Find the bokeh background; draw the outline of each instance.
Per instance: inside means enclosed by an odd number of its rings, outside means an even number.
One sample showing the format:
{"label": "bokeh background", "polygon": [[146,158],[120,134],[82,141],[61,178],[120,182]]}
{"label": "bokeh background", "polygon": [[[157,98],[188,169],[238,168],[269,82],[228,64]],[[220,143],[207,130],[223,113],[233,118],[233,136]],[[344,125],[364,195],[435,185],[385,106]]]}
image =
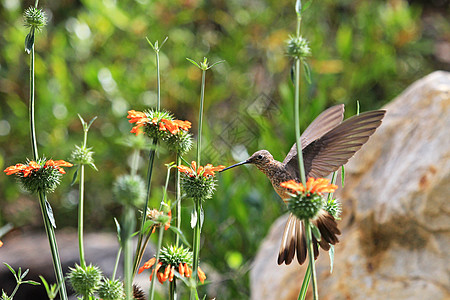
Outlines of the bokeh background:
{"label": "bokeh background", "polygon": [[[143,110],[156,105],[156,73],[155,56],[145,37],[153,41],[169,37],[161,52],[162,107],[173,112],[177,118],[191,120],[196,133],[201,73],[186,57],[199,61],[205,56],[212,62],[226,60],[207,72],[205,112],[203,134],[203,162],[229,165],[260,149],[267,149],[279,160],[283,160],[294,141],[293,114],[293,87],[290,80],[291,61],[285,54],[285,42],[296,27],[295,1],[179,0],[160,1],[140,0],[66,0],[62,1],[39,1],[49,18],[49,24],[36,38],[36,112],[39,154],[52,158],[68,160],[73,147],[82,143],[82,130],[77,114],[87,120],[98,116],[89,133],[88,144],[94,148],[97,171],[87,171],[86,202],[86,231],[114,232],[113,217],[121,217],[121,205],[112,197],[111,188],[115,178],[130,171],[132,129],[126,118],[128,109]],[[381,1],[325,0],[312,2],[302,21],[302,34],[309,40],[313,55],[308,61],[311,68],[311,84],[302,83],[301,119],[303,128],[325,108],[338,103],[346,103],[346,117],[354,114],[358,100],[362,111],[378,108],[395,97],[412,82],[437,69],[450,70],[450,43],[449,2],[444,0],[419,1],[389,0]],[[215,291],[223,299],[245,299],[249,297],[248,272],[259,244],[273,221],[286,210],[264,175],[253,168],[243,167],[218,175],[219,184],[215,197],[206,203],[201,258],[221,280]],[[28,119],[29,57],[24,51],[24,40],[28,31],[23,25],[22,12],[35,1],[0,0],[0,169],[31,158]],[[12,178],[2,175],[0,179],[0,226],[11,222],[15,228],[12,234],[41,231],[42,222],[36,198],[23,193]],[[77,186],[70,186],[73,169],[55,193],[50,196],[59,230],[73,230],[76,226]],[[175,158],[160,146],[155,163],[152,204],[159,204],[166,169],[164,165]],[[189,216],[192,205],[186,200],[183,229],[190,238]],[[148,153],[142,153],[140,173],[145,177]],[[195,149],[184,157],[190,162],[195,156]]]}

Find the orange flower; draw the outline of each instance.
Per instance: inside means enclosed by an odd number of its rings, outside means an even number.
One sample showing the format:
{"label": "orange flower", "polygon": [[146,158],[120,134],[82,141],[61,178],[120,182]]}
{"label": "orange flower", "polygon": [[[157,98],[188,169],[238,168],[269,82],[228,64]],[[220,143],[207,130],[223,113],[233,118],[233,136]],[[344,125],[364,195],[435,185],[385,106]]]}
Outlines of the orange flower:
{"label": "orange flower", "polygon": [[66,174],[65,170],[60,167],[71,167],[74,165],[70,163],[63,160],[60,160],[54,161],[50,159],[45,163],[44,168],[48,167],[52,167],[56,169],[62,174]]}
{"label": "orange flower", "polygon": [[[32,171],[38,170],[42,167],[38,163],[34,161],[30,161],[27,165],[21,164],[16,164],[15,166],[11,166],[5,169],[4,172],[8,175],[12,175],[18,173],[22,173],[23,177],[28,177]],[[61,174],[66,174],[65,170],[60,167],[69,167],[74,166],[70,163],[66,162],[63,160],[59,160],[55,161],[51,160],[49,160],[45,163],[44,168],[51,167],[52,167],[58,170]]]}
{"label": "orange flower", "polygon": [[201,267],[198,267],[198,277],[201,283],[203,284],[206,278],[206,276],[204,272],[199,268]]}
{"label": "orange flower", "polygon": [[165,229],[166,231],[169,227],[170,229],[170,224],[172,216],[171,210],[170,209],[168,213],[169,219],[166,223],[165,225]]}
{"label": "orange flower", "polygon": [[191,127],[191,122],[187,121],[175,120],[170,120],[163,118],[159,124],[159,129],[162,131],[168,130],[170,132],[175,135],[176,134],[180,131],[180,128],[186,131]]}
{"label": "orange flower", "polygon": [[155,264],[156,260],[156,258],[154,257],[150,259],[146,262],[144,264],[140,269],[139,267],[138,274],[139,274],[143,272],[144,270],[149,269]]}
{"label": "orange flower", "polygon": [[194,161],[191,162],[191,167],[188,167],[183,165],[177,166],[178,170],[182,173],[184,173],[190,177],[203,176],[205,177],[210,176],[214,176],[216,171],[220,171],[226,167],[222,165],[215,167],[211,164],[207,164],[205,167],[201,166],[200,165],[197,169],[197,163]]}
{"label": "orange flower", "polygon": [[3,243],[0,239],[0,247],[4,246],[3,245]]}
{"label": "orange flower", "polygon": [[130,119],[128,123],[136,123],[136,127],[135,125],[130,132],[135,134],[137,135],[143,132],[142,128],[146,123],[150,122],[150,121],[146,114],[143,112],[133,110],[129,110],[127,118]]}
{"label": "orange flower", "polygon": [[182,129],[186,131],[188,131],[191,127],[191,122],[187,121],[177,120],[175,120],[172,122]]}
{"label": "orange flower", "polygon": [[290,189],[296,192],[306,193],[316,193],[320,195],[324,193],[331,193],[335,191],[338,187],[337,185],[331,184],[329,180],[324,178],[319,178],[315,179],[310,177],[306,184],[306,190],[302,183],[298,183],[294,180],[287,181],[280,184],[282,187]]}

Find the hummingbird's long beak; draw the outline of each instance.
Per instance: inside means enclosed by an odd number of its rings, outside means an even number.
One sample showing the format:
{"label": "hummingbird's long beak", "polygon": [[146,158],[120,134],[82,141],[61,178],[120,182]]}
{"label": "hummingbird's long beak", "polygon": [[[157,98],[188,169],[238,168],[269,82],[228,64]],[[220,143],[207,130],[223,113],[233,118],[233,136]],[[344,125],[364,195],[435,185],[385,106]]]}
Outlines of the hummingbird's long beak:
{"label": "hummingbird's long beak", "polygon": [[245,164],[249,163],[249,161],[247,160],[240,162],[226,168],[220,171],[221,172],[222,172],[229,169]]}

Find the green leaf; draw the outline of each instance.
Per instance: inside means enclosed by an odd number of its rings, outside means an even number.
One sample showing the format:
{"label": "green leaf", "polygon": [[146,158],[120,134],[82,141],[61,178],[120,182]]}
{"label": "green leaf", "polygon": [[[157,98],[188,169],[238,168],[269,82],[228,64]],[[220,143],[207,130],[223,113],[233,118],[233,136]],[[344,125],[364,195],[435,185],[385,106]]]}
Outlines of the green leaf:
{"label": "green leaf", "polygon": [[330,272],[331,274],[333,270],[334,258],[335,250],[334,245],[332,245],[330,244],[329,256],[330,258]]}
{"label": "green leaf", "polygon": [[309,64],[305,61],[307,60],[303,60],[303,65],[305,73],[305,78],[308,83],[311,84],[311,74]]}
{"label": "green leaf", "polygon": [[49,287],[48,283],[47,282],[43,276],[41,275],[39,275],[39,277],[41,280],[47,292],[47,294],[48,294],[50,290]]}
{"label": "green leaf", "polygon": [[357,107],[357,111],[356,114],[359,115],[360,113],[360,103],[358,99],[356,102]]}
{"label": "green leaf", "polygon": [[186,58],[187,60],[196,66],[200,69],[202,69],[198,63],[193,60],[189,58]]}
{"label": "green leaf", "polygon": [[86,124],[86,123],[83,118],[82,118],[80,114],[77,114],[82,124],[82,127],[85,128]]}
{"label": "green leaf", "polygon": [[344,187],[345,175],[345,171],[344,166],[342,166],[341,171],[341,180],[342,188]]}
{"label": "green leaf", "polygon": [[14,278],[15,276],[17,280],[16,272],[10,265],[5,262],[3,264],[7,266],[7,268],[11,271],[14,276]]}
{"label": "green leaf", "polygon": [[47,213],[49,220],[54,228],[56,228],[56,225],[53,213],[53,211],[50,204],[47,200],[45,200],[46,210],[47,208]]}
{"label": "green leaf", "polygon": [[172,226],[168,227],[176,234],[178,235],[184,244],[190,248],[191,248],[191,246],[183,233],[183,232],[176,227]]}
{"label": "green leaf", "polygon": [[197,213],[194,208],[191,213],[191,219],[190,224],[192,229],[195,228],[197,221]]}
{"label": "green leaf", "polygon": [[25,41],[25,51],[28,53],[26,54],[30,54],[31,51],[33,47],[35,38],[35,29],[34,31],[33,27],[27,35]]}
{"label": "green leaf", "polygon": [[25,278],[24,277],[28,274],[29,270],[28,268],[27,270],[24,270],[26,271],[22,274],[21,274],[20,278],[21,280]]}
{"label": "green leaf", "polygon": [[96,171],[98,171],[98,170],[94,163],[91,163],[88,165]]}
{"label": "green leaf", "polygon": [[87,126],[86,130],[87,129],[88,131],[94,121],[97,119],[97,116],[96,116],[92,118]]}
{"label": "green leaf", "polygon": [[116,227],[117,237],[120,245],[121,243],[121,227],[117,219],[114,216],[114,220]]}
{"label": "green leaf", "polygon": [[79,165],[73,175],[72,182],[71,180],[71,185],[72,187],[75,183],[77,179],[79,168],[80,167]]}
{"label": "green leaf", "polygon": [[202,207],[200,209],[200,230],[203,226],[204,220],[204,211]]}
{"label": "green leaf", "polygon": [[35,285],[40,285],[40,283],[32,280],[26,280],[28,281],[24,281],[21,283],[34,285],[37,286]]}
{"label": "green leaf", "polygon": [[321,235],[319,230],[315,225],[311,224],[311,229],[313,234],[317,241],[320,241],[321,239]]}
{"label": "green leaf", "polygon": [[302,9],[302,7],[301,0],[297,0],[296,2],[295,9],[297,14],[300,15],[301,15]]}
{"label": "green leaf", "polygon": [[218,61],[214,63],[210,66],[206,69],[210,69],[214,66],[218,64],[226,62],[224,61],[226,60],[222,60]]}
{"label": "green leaf", "polygon": [[159,47],[159,49],[161,49],[168,39],[168,37],[167,35]]}

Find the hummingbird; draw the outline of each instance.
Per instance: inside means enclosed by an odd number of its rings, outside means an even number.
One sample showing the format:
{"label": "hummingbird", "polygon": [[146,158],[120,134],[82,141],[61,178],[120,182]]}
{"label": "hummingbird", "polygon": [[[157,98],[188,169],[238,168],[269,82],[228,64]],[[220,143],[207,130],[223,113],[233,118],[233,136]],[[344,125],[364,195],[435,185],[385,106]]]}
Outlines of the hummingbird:
{"label": "hummingbird", "polygon": [[[344,105],[340,104],[329,108],[320,114],[306,129],[300,137],[305,173],[306,177],[320,178],[328,175],[341,167],[367,142],[369,138],[381,124],[383,118],[386,112],[385,110],[377,110],[365,112],[351,117],[343,121],[344,111]],[[300,183],[300,175],[298,159],[297,147],[294,143],[283,162],[275,160],[268,150],[260,150],[251,155],[247,160],[237,163],[222,170],[221,172],[245,164],[253,164],[267,176],[277,194],[286,202],[290,197],[287,189],[280,186],[282,182],[293,180]],[[305,226],[303,222],[291,213],[288,218],[283,234],[277,262],[280,266],[284,262],[287,266],[292,262],[296,252],[298,262],[301,266],[305,262],[307,253]],[[323,208],[311,222],[319,229],[322,238],[318,241],[313,235],[313,246],[315,260],[319,254],[319,246],[326,251],[330,250],[330,245],[334,245],[339,242],[337,235],[341,234],[334,217]]]}

